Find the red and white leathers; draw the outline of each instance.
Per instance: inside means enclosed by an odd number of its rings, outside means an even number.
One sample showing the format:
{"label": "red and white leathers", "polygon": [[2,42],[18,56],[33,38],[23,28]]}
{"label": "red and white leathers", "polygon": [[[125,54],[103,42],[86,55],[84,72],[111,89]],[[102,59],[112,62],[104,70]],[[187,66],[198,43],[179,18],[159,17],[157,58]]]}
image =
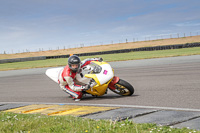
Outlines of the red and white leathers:
{"label": "red and white leathers", "polygon": [[[60,88],[65,91],[65,92],[69,94],[75,99],[81,99],[82,97],[82,92],[84,88],[85,90],[85,86],[83,85],[79,85],[74,82],[76,82],[75,77],[77,73],[78,72],[75,72],[71,71],[68,65],[60,72],[59,76],[59,80]],[[98,61],[102,59],[98,58],[89,58],[87,59],[86,59],[82,61],[81,62],[81,67],[79,68],[82,68],[87,65],[91,63],[91,61]]]}

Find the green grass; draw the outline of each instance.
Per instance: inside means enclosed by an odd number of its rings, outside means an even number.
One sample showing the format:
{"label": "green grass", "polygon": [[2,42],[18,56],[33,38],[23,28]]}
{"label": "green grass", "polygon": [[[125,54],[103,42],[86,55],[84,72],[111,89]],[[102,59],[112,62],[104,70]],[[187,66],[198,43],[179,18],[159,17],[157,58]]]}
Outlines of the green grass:
{"label": "green grass", "polygon": [[[156,58],[169,57],[180,56],[195,55],[199,55],[200,53],[200,47],[196,47],[194,48],[187,48],[181,49],[167,50],[151,51],[133,52],[127,53],[111,54],[101,55],[91,56],[87,56],[81,57],[82,60],[86,58],[98,57],[98,56],[103,58],[105,62],[106,61],[113,61],[132,60],[145,59]],[[11,70],[22,69],[39,68],[46,67],[50,67],[63,66],[67,64],[67,59],[65,58],[59,58],[61,59],[56,59],[40,60],[34,61],[20,62],[10,63],[0,64],[0,71]]]}
{"label": "green grass", "polygon": [[107,120],[95,120],[77,117],[69,116],[49,116],[37,114],[19,114],[3,112],[0,112],[0,132],[3,133],[87,133],[85,132],[92,133],[155,133],[159,132],[166,133],[172,132],[173,133],[187,133],[191,132],[192,133],[197,132],[195,133],[200,133],[200,131],[184,128],[180,129],[174,128],[167,126],[156,126],[156,124],[137,124],[127,120],[119,122],[115,121]]}

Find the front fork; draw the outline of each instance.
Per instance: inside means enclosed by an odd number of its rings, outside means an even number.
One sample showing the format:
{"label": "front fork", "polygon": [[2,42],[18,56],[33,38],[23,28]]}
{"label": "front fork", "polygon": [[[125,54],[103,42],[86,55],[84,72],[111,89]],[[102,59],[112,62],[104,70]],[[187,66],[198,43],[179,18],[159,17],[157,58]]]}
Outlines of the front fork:
{"label": "front fork", "polygon": [[110,89],[114,91],[116,90],[115,85],[119,80],[119,77],[115,76],[114,76],[112,80],[109,84],[108,86],[109,88]]}

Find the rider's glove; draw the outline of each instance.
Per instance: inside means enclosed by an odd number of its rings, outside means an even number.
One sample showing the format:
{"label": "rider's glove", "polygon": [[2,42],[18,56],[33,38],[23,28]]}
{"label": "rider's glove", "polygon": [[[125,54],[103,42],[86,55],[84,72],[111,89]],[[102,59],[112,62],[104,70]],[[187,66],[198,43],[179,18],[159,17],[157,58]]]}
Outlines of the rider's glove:
{"label": "rider's glove", "polygon": [[82,91],[85,91],[90,89],[90,85],[88,84],[83,86],[81,87],[83,87]]}

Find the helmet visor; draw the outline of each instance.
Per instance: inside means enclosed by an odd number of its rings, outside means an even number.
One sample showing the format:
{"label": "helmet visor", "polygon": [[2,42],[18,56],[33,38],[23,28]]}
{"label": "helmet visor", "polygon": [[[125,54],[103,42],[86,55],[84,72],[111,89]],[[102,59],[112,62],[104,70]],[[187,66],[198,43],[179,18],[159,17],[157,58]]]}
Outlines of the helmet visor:
{"label": "helmet visor", "polygon": [[74,69],[78,69],[79,68],[79,64],[71,64],[71,68]]}

